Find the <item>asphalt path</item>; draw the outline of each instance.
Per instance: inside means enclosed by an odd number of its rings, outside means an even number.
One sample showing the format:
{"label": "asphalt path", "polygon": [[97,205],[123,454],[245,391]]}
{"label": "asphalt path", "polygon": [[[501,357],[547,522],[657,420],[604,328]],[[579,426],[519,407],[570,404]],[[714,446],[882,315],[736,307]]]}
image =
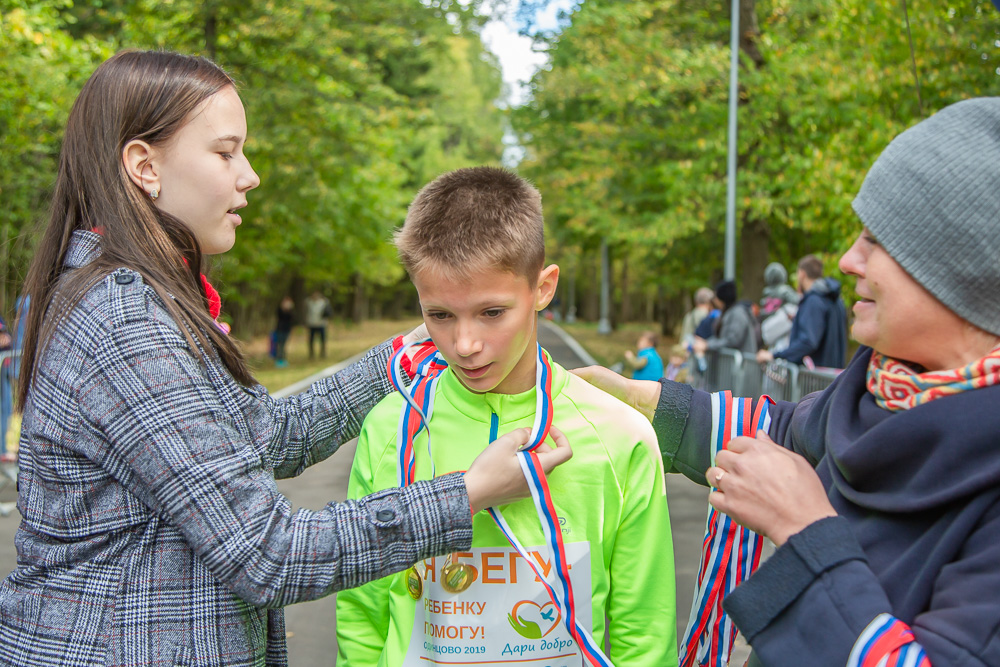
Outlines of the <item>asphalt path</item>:
{"label": "asphalt path", "polygon": [[[686,623],[695,583],[707,509],[707,489],[692,482],[680,475],[667,475],[666,484],[675,559],[675,570],[678,610],[678,637],[682,636]],[[286,607],[286,616],[290,665],[307,667],[333,665],[336,659],[335,614],[335,595],[322,599]],[[279,480],[278,486],[296,508],[321,509],[327,502],[345,500],[349,472],[357,441],[348,442],[330,459],[309,469],[297,479]],[[555,326],[543,321],[539,329],[539,340],[557,362],[569,369],[588,365],[594,362],[575,341]],[[16,567],[15,534],[20,519],[16,509],[6,516],[0,516],[0,572],[10,572]],[[0,478],[0,503],[16,501],[16,493],[13,483]],[[745,647],[738,646],[732,664],[742,666],[743,660],[736,657],[745,655]]]}

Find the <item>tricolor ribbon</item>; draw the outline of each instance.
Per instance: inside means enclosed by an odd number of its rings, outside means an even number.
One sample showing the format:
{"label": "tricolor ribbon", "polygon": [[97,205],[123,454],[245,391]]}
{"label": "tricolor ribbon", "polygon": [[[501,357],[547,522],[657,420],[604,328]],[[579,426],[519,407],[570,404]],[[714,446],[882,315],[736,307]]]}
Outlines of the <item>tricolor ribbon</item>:
{"label": "tricolor ribbon", "polygon": [[[497,508],[487,508],[488,512],[511,545],[531,567],[552,601],[559,609],[563,625],[580,648],[586,664],[603,667],[613,667],[586,629],[581,627],[576,617],[575,599],[561,531],[544,470],[534,450],[545,440],[552,423],[552,371],[551,364],[539,345],[537,349],[536,378],[536,406],[534,422],[528,443],[518,452],[518,458],[529,487],[550,553],[554,583],[549,582],[539,564],[529,555]],[[402,406],[397,434],[399,486],[404,486],[414,481],[415,457],[413,442],[421,430],[427,429],[427,450],[433,464],[430,447],[430,423],[437,380],[448,364],[428,339],[419,343],[406,345],[396,352],[390,360],[390,377],[396,389],[402,393],[406,402]],[[402,365],[405,353],[413,345],[421,346],[409,363],[415,377],[409,388],[404,387]],[[498,437],[499,417],[494,413],[491,419],[490,443]]]}
{"label": "tricolor ribbon", "polygon": [[[735,523],[730,517],[710,507],[706,523],[706,529],[696,590],[686,632],[680,646],[680,667],[702,666],[723,667],[727,666],[738,631],[722,607],[723,599],[755,571],[759,564],[763,537]],[[711,394],[713,421],[711,460],[714,466],[717,453],[726,447],[732,438],[743,435],[754,436],[758,430],[767,430],[770,424],[768,407],[773,401],[767,396],[760,397],[754,410],[753,399],[733,399],[730,391]]]}
{"label": "tricolor ribbon", "polygon": [[[435,473],[433,457],[431,456],[429,422],[432,415],[435,390],[442,370],[447,367],[447,363],[430,340],[426,340],[416,343],[404,345],[391,358],[389,364],[389,377],[395,389],[401,393],[406,401],[402,409],[397,432],[398,456],[398,485],[402,487],[412,484],[415,478],[415,456],[412,444],[420,431],[427,427],[427,450],[432,464],[432,477]],[[402,364],[406,352],[415,345],[419,347],[409,359],[413,380],[408,389],[404,386]]]}
{"label": "tricolor ribbon", "polygon": [[918,643],[910,627],[900,620],[887,613],[882,613],[875,618],[859,636],[849,657],[846,667],[933,667],[922,646]]}

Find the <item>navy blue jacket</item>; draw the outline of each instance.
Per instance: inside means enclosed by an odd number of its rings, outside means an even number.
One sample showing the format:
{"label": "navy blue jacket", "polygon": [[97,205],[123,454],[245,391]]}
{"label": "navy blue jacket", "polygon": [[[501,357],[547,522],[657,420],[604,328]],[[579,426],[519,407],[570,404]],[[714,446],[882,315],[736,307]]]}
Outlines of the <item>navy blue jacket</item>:
{"label": "navy blue jacket", "polygon": [[810,357],[817,366],[836,368],[843,368],[846,360],[847,340],[846,309],[840,295],[841,287],[839,281],[832,278],[821,278],[816,280],[800,301],[790,334],[790,341],[787,347],[774,353],[775,357],[784,359],[796,364],[801,364],[806,356]]}
{"label": "navy blue jacket", "polygon": [[[943,397],[906,411],[891,412],[878,407],[864,385],[871,349],[861,348],[848,367],[826,391],[809,395],[798,404],[780,403],[772,407],[771,438],[805,457],[815,468],[839,516],[818,521],[792,537],[723,603],[725,608],[754,650],[750,665],[843,667],[858,636],[877,615],[887,612],[909,625],[934,666],[1000,666],[1000,409],[1000,385]],[[704,471],[709,467],[710,394],[664,380],[663,390],[654,420],[667,471],[680,472],[705,485]]]}

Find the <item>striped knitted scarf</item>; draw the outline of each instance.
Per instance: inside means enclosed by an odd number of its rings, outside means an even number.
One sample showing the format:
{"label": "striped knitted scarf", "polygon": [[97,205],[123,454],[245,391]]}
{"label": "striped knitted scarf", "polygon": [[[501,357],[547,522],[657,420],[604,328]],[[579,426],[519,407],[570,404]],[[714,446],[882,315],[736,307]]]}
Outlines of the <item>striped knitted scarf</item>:
{"label": "striped knitted scarf", "polygon": [[970,390],[1000,384],[1000,345],[984,357],[964,367],[945,371],[919,372],[899,361],[873,351],[867,372],[867,388],[880,407],[892,411],[909,409],[938,398]]}

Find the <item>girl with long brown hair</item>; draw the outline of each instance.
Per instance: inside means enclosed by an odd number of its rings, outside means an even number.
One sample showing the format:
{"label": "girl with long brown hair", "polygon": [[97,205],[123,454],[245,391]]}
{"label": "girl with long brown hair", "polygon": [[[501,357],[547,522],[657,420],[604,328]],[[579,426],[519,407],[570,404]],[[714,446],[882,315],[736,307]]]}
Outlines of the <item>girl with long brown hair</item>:
{"label": "girl with long brown hair", "polygon": [[[232,78],[207,59],[162,52],[122,52],[102,64],[85,84],[69,116],[49,223],[24,285],[30,299],[19,393],[24,411],[20,447],[18,568],[0,584],[0,663],[11,665],[277,665],[287,663],[282,605],[320,597],[403,569],[424,558],[469,548],[473,512],[528,494],[514,451],[527,441],[527,428],[502,436],[468,470],[314,511],[293,510],[275,486],[275,477],[290,477],[333,454],[342,442],[357,435],[364,414],[392,389],[384,370],[394,342],[380,344],[356,364],[294,397],[277,401],[255,382],[238,347],[217,322],[219,299],[201,274],[202,254],[222,254],[233,246],[241,213],[259,180],[242,151],[248,134],[244,110]],[[541,454],[548,469],[569,458],[568,444],[559,436],[559,446]]]}

